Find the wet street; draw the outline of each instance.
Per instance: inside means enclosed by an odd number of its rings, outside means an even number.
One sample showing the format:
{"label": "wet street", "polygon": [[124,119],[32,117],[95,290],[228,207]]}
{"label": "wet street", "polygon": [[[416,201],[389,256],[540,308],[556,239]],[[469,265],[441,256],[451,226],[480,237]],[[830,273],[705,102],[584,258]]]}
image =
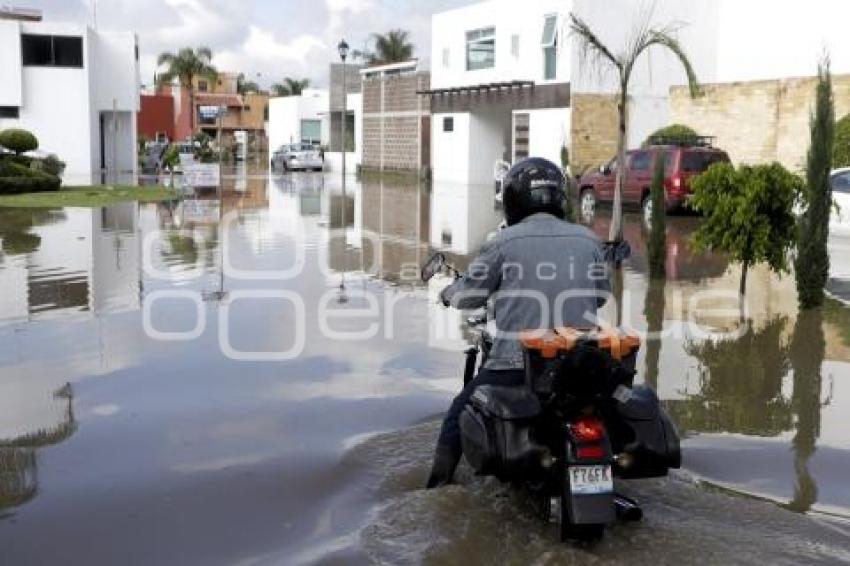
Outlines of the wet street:
{"label": "wet street", "polygon": [[[650,333],[638,360],[638,380],[655,386],[684,436],[684,469],[665,480],[640,481],[626,488],[647,505],[644,523],[615,526],[598,546],[588,549],[558,544],[553,530],[535,518],[521,492],[463,473],[460,485],[431,492],[422,491],[440,415],[461,385],[465,331],[462,314],[439,307],[433,299],[446,280],[418,283],[418,266],[438,247],[461,267],[501,221],[490,186],[418,186],[415,182],[349,180],[344,194],[338,178],[306,172],[270,177],[241,170],[227,177],[221,190],[191,192],[182,202],[117,205],[101,209],[0,209],[0,565],[85,564],[227,565],[380,563],[385,564],[754,563],[850,563],[850,308],[831,298],[823,310],[798,316],[793,275],[779,278],[760,267],[751,270],[743,318],[737,294],[740,269],[718,256],[694,255],[687,242],[700,219],[680,215],[668,218],[667,280],[649,281],[645,251],[647,232],[639,215],[628,215],[625,231],[633,251],[617,284],[622,300],[605,308],[605,319]],[[837,251],[832,286],[840,292],[850,265]],[[607,234],[608,216],[604,210],[588,222],[599,235]]]}

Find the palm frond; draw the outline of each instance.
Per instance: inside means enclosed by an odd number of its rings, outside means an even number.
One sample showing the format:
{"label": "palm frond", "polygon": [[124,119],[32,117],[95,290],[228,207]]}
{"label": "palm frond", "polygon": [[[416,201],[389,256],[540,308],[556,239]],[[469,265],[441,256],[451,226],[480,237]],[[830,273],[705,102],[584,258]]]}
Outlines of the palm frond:
{"label": "palm frond", "polygon": [[603,62],[612,64],[616,69],[621,70],[623,65],[620,58],[616,57],[594,32],[586,22],[574,13],[570,13],[569,17],[570,19],[569,27],[570,33],[579,43],[579,48],[581,56],[581,60],[594,63],[597,67],[601,67]]}
{"label": "palm frond", "polygon": [[647,49],[653,45],[665,48],[674,54],[685,70],[691,97],[696,97],[703,93],[695,71],[681,43],[670,33],[669,29],[657,30],[650,30],[650,38],[647,44]]}

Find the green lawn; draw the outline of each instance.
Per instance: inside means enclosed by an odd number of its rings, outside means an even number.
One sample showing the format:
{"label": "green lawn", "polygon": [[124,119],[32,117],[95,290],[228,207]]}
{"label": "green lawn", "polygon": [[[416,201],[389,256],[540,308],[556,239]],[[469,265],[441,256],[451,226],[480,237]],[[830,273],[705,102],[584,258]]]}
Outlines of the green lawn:
{"label": "green lawn", "polygon": [[152,202],[179,198],[179,193],[174,190],[159,186],[133,186],[116,185],[112,186],[68,186],[54,192],[43,192],[12,195],[0,195],[0,207],[99,207],[121,202],[129,201]]}

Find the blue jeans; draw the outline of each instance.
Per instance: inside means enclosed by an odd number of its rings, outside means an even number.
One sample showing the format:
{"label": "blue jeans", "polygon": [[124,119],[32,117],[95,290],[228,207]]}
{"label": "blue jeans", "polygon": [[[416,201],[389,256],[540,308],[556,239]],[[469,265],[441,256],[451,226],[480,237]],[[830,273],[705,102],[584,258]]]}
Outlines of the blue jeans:
{"label": "blue jeans", "polygon": [[441,449],[447,451],[455,461],[459,461],[462,452],[461,433],[459,425],[459,417],[477,386],[482,385],[513,386],[520,386],[524,384],[525,376],[524,370],[490,370],[485,368],[480,370],[476,377],[455,397],[444,419],[438,441],[437,447],[438,453]]}

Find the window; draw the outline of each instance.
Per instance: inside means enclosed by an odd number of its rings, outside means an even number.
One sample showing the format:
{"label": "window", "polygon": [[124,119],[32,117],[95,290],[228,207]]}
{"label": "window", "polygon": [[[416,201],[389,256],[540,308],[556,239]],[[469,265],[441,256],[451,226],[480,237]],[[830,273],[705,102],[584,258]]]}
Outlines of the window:
{"label": "window", "polygon": [[208,85],[207,81],[203,80],[199,80],[201,81],[198,81],[198,91],[204,93],[208,91]]}
{"label": "window", "polygon": [[443,68],[449,68],[450,64],[450,51],[447,47],[442,50],[442,64]]}
{"label": "window", "polygon": [[517,59],[519,58],[520,46],[520,37],[517,33],[511,36],[511,53],[514,58]]}
{"label": "window", "polygon": [[649,171],[650,167],[652,154],[647,151],[638,151],[631,155],[629,162],[629,170],[634,171]]}
{"label": "window", "polygon": [[8,118],[15,119],[19,118],[19,108],[15,106],[0,106],[0,118]]}
{"label": "window", "polygon": [[495,27],[490,27],[466,32],[466,66],[468,71],[493,68],[495,64]]}
{"label": "window", "polygon": [[453,132],[454,130],[454,118],[452,117],[444,117],[443,120],[443,132]]}
{"label": "window", "polygon": [[724,162],[728,161],[728,157],[724,153],[718,152],[696,151],[684,151],[681,157],[681,170],[685,172],[704,172],[713,164],[719,162]]}
{"label": "window", "polygon": [[530,115],[527,113],[516,113],[514,116],[514,133],[513,156],[514,162],[529,157],[530,131]]}
{"label": "window", "polygon": [[545,17],[541,44],[543,49],[544,67],[544,72],[543,74],[544,80],[555,80],[557,73],[557,15],[553,14]]}
{"label": "window", "polygon": [[301,142],[306,144],[317,145],[321,144],[321,120],[312,120],[306,119],[301,121]]}
{"label": "window", "polygon": [[831,177],[831,188],[833,192],[845,194],[850,194],[850,172],[837,173]]}
{"label": "window", "polygon": [[24,66],[42,66],[76,68],[83,68],[83,44],[82,37],[22,34],[21,38],[22,42],[22,61]]}

